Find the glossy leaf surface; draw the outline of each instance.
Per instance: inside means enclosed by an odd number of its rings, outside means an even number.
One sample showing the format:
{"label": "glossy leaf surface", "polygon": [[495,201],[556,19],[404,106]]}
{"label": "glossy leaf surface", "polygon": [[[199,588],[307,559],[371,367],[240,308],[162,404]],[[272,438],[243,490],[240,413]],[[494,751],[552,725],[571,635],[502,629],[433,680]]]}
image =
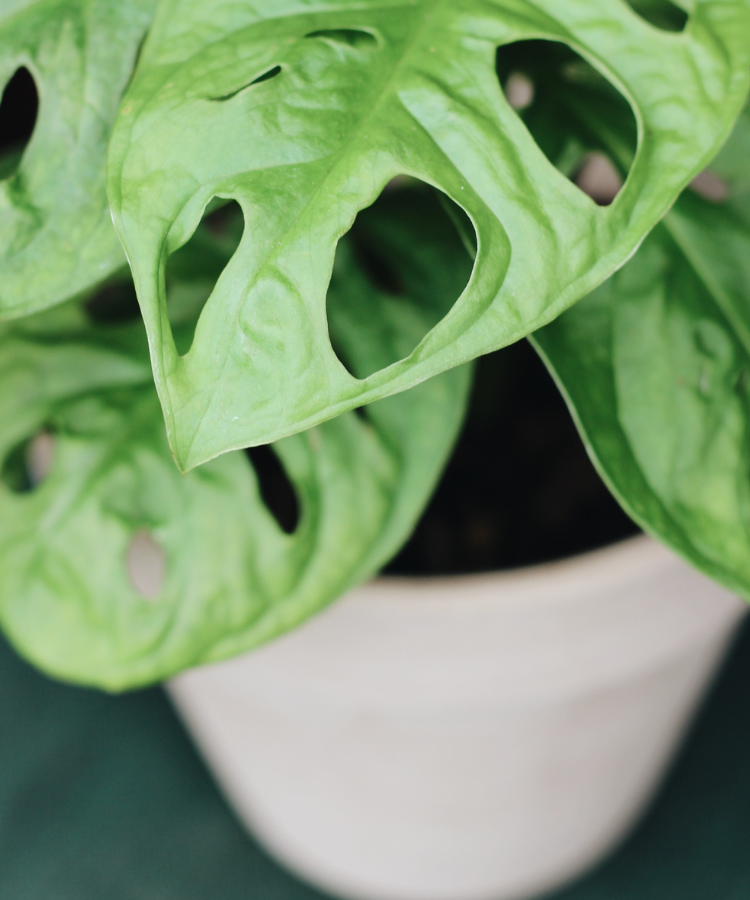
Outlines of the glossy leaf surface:
{"label": "glossy leaf surface", "polygon": [[750,600],[750,115],[745,111],[730,142],[711,168],[726,184],[728,199],[714,203],[688,190],[635,257],[620,273],[533,338],[563,386],[597,465],[620,502],[641,525],[707,573]]}
{"label": "glossy leaf surface", "polygon": [[[278,443],[274,448],[295,488],[301,512],[296,531],[286,534],[263,501],[260,484],[244,452],[229,453],[183,477],[173,464],[152,379],[143,325],[94,326],[69,305],[5,328],[0,357],[0,459],[14,459],[14,450],[43,429],[54,435],[55,451],[50,473],[32,490],[20,493],[0,483],[0,620],[14,643],[42,669],[65,679],[117,689],[160,680],[186,667],[240,653],[293,627],[379,568],[406,539],[434,487],[462,420],[471,372],[463,366],[407,393],[370,406],[365,416],[351,413]],[[405,296],[394,298],[377,291],[356,264],[348,241],[338,255],[329,304],[332,331],[353,369],[384,362],[436,313]],[[459,272],[467,279],[471,263],[456,236],[408,270],[396,251],[397,230],[381,228],[380,250],[401,274],[404,285],[420,284],[434,305]],[[164,583],[144,592],[127,566],[135,537],[148,553],[159,547],[164,555]],[[186,314],[181,302],[176,320]]]}
{"label": "glossy leaf surface", "polygon": [[[155,376],[175,457],[185,471],[232,448],[278,439],[372,400],[406,389],[443,370],[514,341],[553,319],[621,265],[719,145],[744,100],[750,68],[750,11],[745,0],[696,2],[688,28],[681,34],[658,31],[621,0],[470,0],[460,3],[321,0],[261,0],[257,3],[168,0],[161,5],[136,77],[121,109],[111,149],[109,186],[116,224],[130,259],[147,327]],[[347,373],[331,349],[325,314],[325,295],[337,241],[361,209],[374,201],[390,178],[406,173],[438,186],[468,213],[478,234],[478,255],[471,283],[452,309],[405,359],[360,380]],[[627,185],[610,208],[597,207],[548,162],[502,94],[495,70],[496,48],[530,38],[560,41],[574,48],[624,93],[636,112],[640,144]],[[186,242],[213,196],[238,199],[246,217],[246,236],[204,310],[190,352],[179,355],[166,318],[164,271],[169,254]]]}
{"label": "glossy leaf surface", "polygon": [[107,277],[126,261],[112,225],[105,185],[106,150],[117,109],[132,72],[138,50],[157,0],[10,0],[0,8],[0,86],[4,86],[22,65],[34,76],[40,99],[39,113],[31,140],[14,174],[0,182],[0,318],[17,317],[61,302]]}

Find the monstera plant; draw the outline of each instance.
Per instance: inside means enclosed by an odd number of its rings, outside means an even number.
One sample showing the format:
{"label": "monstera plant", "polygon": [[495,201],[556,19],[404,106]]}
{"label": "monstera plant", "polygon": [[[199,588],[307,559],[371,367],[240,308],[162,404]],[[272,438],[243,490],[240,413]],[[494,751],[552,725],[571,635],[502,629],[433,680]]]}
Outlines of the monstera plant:
{"label": "monstera plant", "polygon": [[[187,667],[237,654],[288,630],[382,567],[408,537],[436,484],[460,427],[471,381],[471,359],[530,336],[557,379],[603,478],[633,519],[705,571],[750,598],[750,172],[750,117],[745,113],[713,166],[711,198],[684,188],[712,162],[741,114],[750,81],[750,4],[745,0],[456,0],[356,0],[6,0],[0,15],[0,84],[33,78],[40,108],[27,145],[4,140],[0,184],[0,460],[0,622],[14,644],[45,671],[69,680],[116,689],[154,682]],[[291,518],[271,514],[258,473],[258,447],[269,444],[295,490]],[[593,153],[620,172],[624,184],[612,203],[600,206],[574,182]],[[141,585],[127,564],[138,542],[157,553],[156,579]],[[373,274],[373,257],[398,279],[399,289]],[[134,288],[142,318],[121,315]]]}

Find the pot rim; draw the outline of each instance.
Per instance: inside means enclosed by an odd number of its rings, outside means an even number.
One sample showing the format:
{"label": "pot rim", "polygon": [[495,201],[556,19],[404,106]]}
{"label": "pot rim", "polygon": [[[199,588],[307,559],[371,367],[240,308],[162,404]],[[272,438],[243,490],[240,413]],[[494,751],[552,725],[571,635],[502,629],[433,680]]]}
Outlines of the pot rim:
{"label": "pot rim", "polygon": [[381,575],[372,581],[353,589],[358,602],[383,604],[388,603],[402,605],[406,594],[414,602],[441,607],[457,607],[465,610],[468,604],[497,605],[538,603],[548,605],[588,594],[601,593],[602,603],[606,602],[606,588],[648,579],[654,573],[678,563],[686,565],[675,553],[646,534],[642,533],[594,550],[557,560],[519,568],[469,574],[426,576]]}

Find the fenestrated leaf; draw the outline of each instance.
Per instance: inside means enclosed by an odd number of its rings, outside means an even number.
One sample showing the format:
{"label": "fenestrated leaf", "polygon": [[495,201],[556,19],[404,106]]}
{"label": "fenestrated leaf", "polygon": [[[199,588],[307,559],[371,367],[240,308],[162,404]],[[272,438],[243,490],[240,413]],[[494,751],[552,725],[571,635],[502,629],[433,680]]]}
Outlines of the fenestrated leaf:
{"label": "fenestrated leaf", "polygon": [[[450,450],[463,415],[470,373],[464,366],[405,393],[372,405],[364,416],[351,413],[278,443],[275,448],[297,493],[302,514],[295,532],[287,535],[264,504],[257,479],[244,452],[229,453],[183,477],[174,466],[165,435],[161,410],[151,377],[145,335],[140,324],[117,327],[92,326],[74,309],[63,308],[21,321],[5,331],[0,360],[0,460],[42,428],[55,434],[55,459],[47,478],[31,492],[17,493],[0,484],[0,622],[18,648],[43,669],[65,679],[117,689],[159,680],[187,667],[244,651],[298,624],[361,579],[373,574],[405,541],[428,498]],[[434,317],[435,311],[405,297],[383,296],[358,269],[348,240],[340,250],[329,299],[332,334],[354,371],[394,357]],[[429,265],[419,269],[426,293],[439,308],[453,279],[469,273],[470,261],[455,234],[433,250]],[[146,598],[133,585],[126,562],[134,537],[146,534],[163,550],[166,562],[163,585]],[[379,252],[391,256],[406,286],[414,279],[407,258],[391,252],[398,235],[379,225]],[[395,205],[414,202],[409,191]]]}
{"label": "fenestrated leaf", "polygon": [[746,152],[750,118],[745,112],[733,137],[715,167],[726,179],[730,199],[718,205],[687,191],[629,265],[593,294],[533,337],[560,382],[599,470],[626,510],[645,528],[710,575],[750,600],[750,189],[750,159]]}
{"label": "fenestrated leaf", "polygon": [[[116,222],[131,263],[150,338],[155,376],[175,457],[184,470],[233,448],[277,439],[374,399],[401,391],[447,368],[516,340],[551,320],[621,265],[723,139],[746,94],[750,64],[750,11],[745,0],[699,1],[684,35],[657,31],[621,0],[472,0],[456,4],[422,0],[395,6],[388,0],[358,2],[293,0],[207,4],[192,0],[172,0],[161,6],[113,135],[109,187]],[[407,358],[359,381],[339,364],[328,341],[324,299],[337,241],[360,209],[373,202],[390,177],[411,174],[438,186],[469,213],[480,238],[476,268],[464,295]],[[639,119],[640,145],[628,183],[612,207],[599,209],[548,163],[502,95],[494,67],[497,47],[533,37],[561,41],[575,48],[627,95]],[[166,257],[187,240],[212,196],[237,198],[248,222],[243,244],[204,309],[190,353],[178,355],[166,321],[163,276]]]}
{"label": "fenestrated leaf", "polygon": [[98,283],[126,262],[111,221],[105,185],[106,150],[118,106],[131,74],[138,50],[157,0],[13,0],[0,8],[0,87],[21,67],[26,67],[35,78],[41,102],[33,137],[15,172],[0,184],[0,318],[17,317],[56,304]]}

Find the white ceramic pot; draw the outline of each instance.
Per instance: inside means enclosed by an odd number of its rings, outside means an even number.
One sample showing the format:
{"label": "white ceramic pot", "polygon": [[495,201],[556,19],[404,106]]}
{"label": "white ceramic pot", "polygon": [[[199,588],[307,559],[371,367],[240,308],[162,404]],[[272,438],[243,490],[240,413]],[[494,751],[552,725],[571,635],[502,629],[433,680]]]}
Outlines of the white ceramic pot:
{"label": "white ceramic pot", "polygon": [[184,674],[172,683],[170,693],[233,807],[255,835],[279,859],[313,883],[339,896],[372,900],[476,900],[529,897],[573,877],[601,857],[626,832],[649,799],[672,756],[744,610],[744,605],[648,538],[640,537],[572,560],[507,573],[427,580],[381,579],[359,589],[296,632],[244,658]]}

